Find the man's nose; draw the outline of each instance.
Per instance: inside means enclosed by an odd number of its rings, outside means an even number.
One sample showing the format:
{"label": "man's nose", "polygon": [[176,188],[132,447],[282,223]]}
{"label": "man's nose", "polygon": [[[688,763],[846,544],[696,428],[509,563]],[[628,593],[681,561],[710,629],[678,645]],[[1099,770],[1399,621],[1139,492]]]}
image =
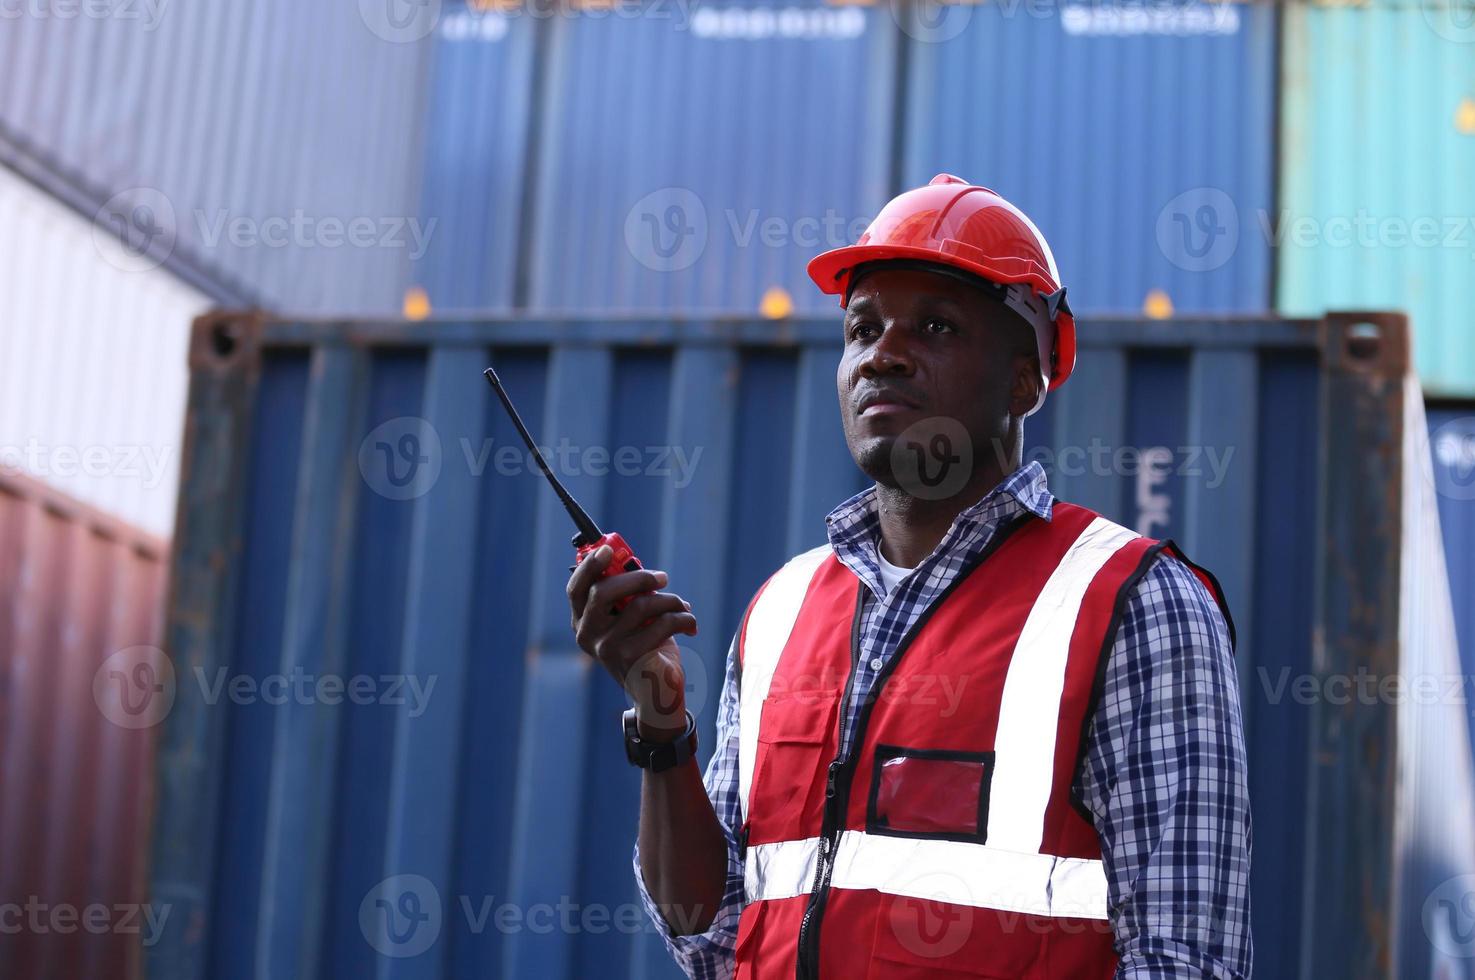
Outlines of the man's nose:
{"label": "man's nose", "polygon": [[887,374],[911,375],[915,368],[915,360],[906,331],[897,325],[888,325],[883,330],[880,337],[869,347],[859,367],[863,377],[874,377]]}

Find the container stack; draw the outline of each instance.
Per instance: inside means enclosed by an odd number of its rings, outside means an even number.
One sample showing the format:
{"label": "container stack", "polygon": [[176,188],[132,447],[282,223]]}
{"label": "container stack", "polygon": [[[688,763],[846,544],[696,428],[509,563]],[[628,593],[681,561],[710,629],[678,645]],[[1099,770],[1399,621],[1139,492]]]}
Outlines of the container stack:
{"label": "container stack", "polygon": [[[827,510],[861,486],[834,416],[839,310],[805,275],[813,254],[854,241],[887,198],[945,172],[991,187],[1027,211],[1051,242],[1082,331],[1078,372],[1024,430],[1056,493],[1183,548],[1219,575],[1241,630],[1238,657],[1256,823],[1253,903],[1259,976],[1471,976],[1475,931],[1455,884],[1475,871],[1470,812],[1475,730],[1464,702],[1337,704],[1324,694],[1341,675],[1438,676],[1475,695],[1475,15],[1468,0],[1368,0],[1362,3],[1051,0],[431,0],[315,4],[266,0],[239,6],[135,4],[139,18],[15,16],[1,26],[0,165],[0,461],[51,496],[0,527],[5,541],[40,542],[57,507],[112,528],[0,566],[0,577],[56,588],[46,630],[0,636],[0,694],[83,673],[115,652],[62,629],[78,596],[105,596],[145,649],[167,648],[179,690],[146,730],[160,741],[149,894],[174,908],[172,926],[125,962],[97,946],[115,975],[163,978],[378,975],[675,977],[663,947],[640,921],[628,859],[637,798],[611,733],[620,697],[573,649],[561,609],[565,530],[476,374],[493,360],[535,432],[568,452],[562,475],[586,504],[665,569],[703,615],[690,692],[708,748],[727,643],[755,586],[788,555],[820,542]],[[428,705],[234,702],[202,679],[436,676]],[[403,959],[376,947],[360,908],[405,875],[442,904],[431,952]],[[0,809],[0,881],[79,883],[59,835],[6,872],[21,837],[82,826],[18,813]],[[174,535],[166,624],[122,599],[159,593],[113,585],[87,541],[158,564]],[[499,929],[498,908],[562,907],[609,912],[607,929]],[[82,800],[7,747],[4,793],[46,796],[45,815]],[[67,726],[4,696],[0,745],[40,745]],[[105,748],[151,794],[137,735]],[[81,722],[56,756],[72,765],[100,729]],[[24,969],[84,969],[42,942]],[[100,791],[131,823],[134,803],[113,778]],[[57,716],[105,701],[64,695]],[[72,596],[63,568],[94,569]],[[131,483],[116,455],[137,448]]]}

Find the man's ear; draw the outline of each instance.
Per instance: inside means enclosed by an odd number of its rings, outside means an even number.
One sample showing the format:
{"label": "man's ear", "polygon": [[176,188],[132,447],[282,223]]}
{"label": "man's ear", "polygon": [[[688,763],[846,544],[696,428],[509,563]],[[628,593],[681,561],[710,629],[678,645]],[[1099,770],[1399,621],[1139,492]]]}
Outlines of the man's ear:
{"label": "man's ear", "polygon": [[1014,358],[1014,368],[1011,382],[1009,412],[1012,417],[1024,417],[1034,408],[1043,385],[1038,355],[1019,355]]}

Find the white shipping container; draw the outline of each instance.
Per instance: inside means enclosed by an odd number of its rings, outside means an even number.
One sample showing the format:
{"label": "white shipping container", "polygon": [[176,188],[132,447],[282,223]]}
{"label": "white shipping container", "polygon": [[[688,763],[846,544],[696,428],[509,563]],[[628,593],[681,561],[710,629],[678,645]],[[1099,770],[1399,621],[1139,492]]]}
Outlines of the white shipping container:
{"label": "white shipping container", "polygon": [[160,267],[147,268],[122,251],[116,239],[10,171],[0,167],[0,411],[0,466],[34,475],[61,490],[159,536],[172,534],[188,380],[187,347],[191,320],[209,306],[208,299]]}

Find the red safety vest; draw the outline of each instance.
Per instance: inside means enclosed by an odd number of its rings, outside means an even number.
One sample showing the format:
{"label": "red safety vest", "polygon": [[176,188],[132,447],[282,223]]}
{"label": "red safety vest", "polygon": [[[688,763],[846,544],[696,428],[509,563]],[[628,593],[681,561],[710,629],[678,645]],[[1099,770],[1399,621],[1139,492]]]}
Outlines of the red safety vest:
{"label": "red safety vest", "polygon": [[[997,536],[988,553],[925,611],[889,659],[861,713],[847,761],[838,759],[838,728],[855,656],[862,585],[827,546],[797,556],[770,578],[751,602],[740,633],[739,784],[747,903],[741,918],[736,947],[737,978],[952,978],[1110,978],[1116,963],[1099,838],[1069,796],[1098,682],[1126,596],[1167,545],[1141,536],[1078,506],[1056,503],[1051,522],[1028,516]],[[1211,576],[1194,568],[1222,606],[1222,597]]]}

